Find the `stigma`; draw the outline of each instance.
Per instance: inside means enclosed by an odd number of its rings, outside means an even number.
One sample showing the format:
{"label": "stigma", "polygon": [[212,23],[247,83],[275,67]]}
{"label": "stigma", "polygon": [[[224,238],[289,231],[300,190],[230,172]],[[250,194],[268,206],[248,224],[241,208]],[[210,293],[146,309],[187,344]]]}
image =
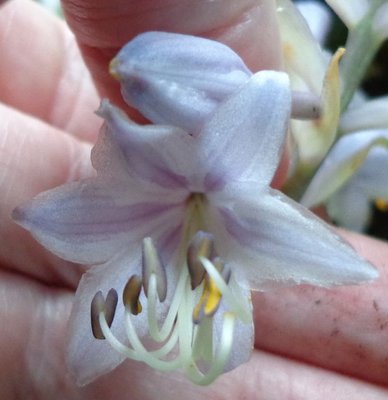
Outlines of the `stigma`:
{"label": "stigma", "polygon": [[[210,384],[221,374],[227,370],[228,362],[232,353],[235,330],[237,322],[252,323],[252,316],[250,301],[245,301],[232,271],[216,252],[213,236],[209,232],[197,231],[186,241],[182,259],[178,266],[178,280],[168,283],[166,269],[158,250],[150,237],[143,238],[142,247],[142,263],[141,274],[130,276],[121,294],[121,300],[117,291],[111,288],[105,299],[101,291],[97,292],[91,304],[91,326],[94,337],[99,340],[106,340],[114,350],[128,358],[145,363],[153,368],[164,371],[182,370],[192,382],[202,385]],[[126,335],[125,341],[117,339],[111,328],[114,318],[124,323]],[[140,337],[136,329],[136,321],[144,313],[147,320],[148,333]],[[124,316],[115,315],[118,301],[122,301],[124,308]],[[160,303],[169,302],[166,312],[162,315],[158,312]],[[167,289],[170,284],[175,285],[171,299],[167,299]],[[140,299],[141,292],[146,301],[141,304]]]}

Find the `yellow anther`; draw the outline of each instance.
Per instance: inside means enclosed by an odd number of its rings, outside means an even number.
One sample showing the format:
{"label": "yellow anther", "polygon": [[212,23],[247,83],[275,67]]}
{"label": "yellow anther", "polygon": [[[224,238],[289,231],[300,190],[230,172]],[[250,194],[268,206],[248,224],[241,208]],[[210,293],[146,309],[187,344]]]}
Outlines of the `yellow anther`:
{"label": "yellow anther", "polygon": [[208,293],[207,300],[205,304],[204,311],[206,316],[213,315],[217,309],[221,300],[222,294],[219,290],[214,281],[210,279],[207,280],[208,286]]}
{"label": "yellow anther", "polygon": [[381,198],[375,200],[375,205],[378,210],[384,212],[388,212],[388,201]]}
{"label": "yellow anther", "polygon": [[203,291],[199,300],[193,311],[193,319],[194,323],[199,323],[204,316],[210,317],[214,315],[217,310],[221,300],[222,294],[216,285],[215,282],[206,275],[204,285]]}

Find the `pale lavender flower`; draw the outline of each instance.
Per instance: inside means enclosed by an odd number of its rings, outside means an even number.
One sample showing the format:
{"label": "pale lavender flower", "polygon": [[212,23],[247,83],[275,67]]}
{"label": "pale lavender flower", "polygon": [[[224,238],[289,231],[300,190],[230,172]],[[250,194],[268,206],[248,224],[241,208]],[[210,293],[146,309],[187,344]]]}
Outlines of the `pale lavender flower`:
{"label": "pale lavender flower", "polygon": [[[322,286],[353,284],[374,279],[378,273],[325,224],[307,210],[270,187],[281,153],[290,117],[291,95],[287,75],[281,72],[263,71],[253,75],[223,99],[218,101],[214,110],[201,120],[201,127],[185,130],[169,125],[136,125],[120,110],[104,99],[98,113],[105,121],[98,142],[92,152],[92,162],[97,172],[96,178],[68,184],[39,195],[28,204],[15,210],[14,218],[50,250],[68,260],[94,266],[83,276],[77,291],[70,323],[70,339],[67,358],[69,367],[81,385],[113,369],[127,356],[164,371],[182,369],[191,380],[205,385],[221,374],[248,360],[253,346],[253,328],[250,289],[264,290],[269,288],[306,283]],[[189,70],[195,62],[198,51],[187,52]]]}

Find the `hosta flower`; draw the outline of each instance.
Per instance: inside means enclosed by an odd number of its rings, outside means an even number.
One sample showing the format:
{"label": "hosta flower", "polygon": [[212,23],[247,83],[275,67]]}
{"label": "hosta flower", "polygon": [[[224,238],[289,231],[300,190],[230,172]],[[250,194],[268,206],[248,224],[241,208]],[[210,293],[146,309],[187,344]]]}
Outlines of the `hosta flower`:
{"label": "hosta flower", "polygon": [[[269,186],[278,164],[289,120],[291,97],[288,79],[285,73],[266,71],[255,74],[218,105],[196,134],[168,125],[138,125],[105,99],[97,113],[105,120],[98,142],[92,152],[92,162],[98,174],[95,178],[65,185],[39,195],[28,204],[15,210],[14,218],[50,250],[67,260],[93,265],[83,277],[77,291],[70,323],[71,329],[67,364],[80,383],[85,383],[114,368],[126,357],[137,360],[164,371],[182,369],[191,380],[200,384],[209,383],[221,373],[229,370],[248,360],[253,344],[252,309],[249,290],[305,283],[326,286],[357,283],[375,278],[376,270],[361,258],[325,224],[308,211]],[[191,65],[194,61],[198,51],[193,51]]]}
{"label": "hosta flower", "polygon": [[[388,200],[388,130],[370,130],[347,134],[340,139],[335,145],[324,161],[314,177],[301,200],[302,204],[308,207],[312,207],[325,203],[329,214],[339,225],[355,230],[361,231],[367,227],[372,215],[372,206],[374,202],[384,207]],[[357,120],[361,123],[365,120],[361,114]]]}

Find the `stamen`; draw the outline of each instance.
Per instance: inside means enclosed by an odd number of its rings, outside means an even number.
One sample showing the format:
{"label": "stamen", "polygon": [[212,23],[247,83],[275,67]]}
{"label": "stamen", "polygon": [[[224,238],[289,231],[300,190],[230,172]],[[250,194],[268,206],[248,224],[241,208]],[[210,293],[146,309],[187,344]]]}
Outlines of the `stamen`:
{"label": "stamen", "polygon": [[309,92],[293,91],[292,94],[292,104],[291,117],[295,119],[305,120],[308,119],[320,119],[322,111],[321,101],[319,97]]}
{"label": "stamen", "polygon": [[[96,293],[91,306],[91,314],[93,335],[99,339],[105,339],[115,350],[131,359],[143,362],[161,371],[170,371],[182,368],[190,380],[201,385],[207,385],[223,373],[232,351],[233,335],[236,318],[250,322],[249,306],[240,295],[239,287],[233,279],[230,268],[215,254],[213,236],[199,230],[188,245],[181,249],[179,276],[167,313],[159,315],[160,309],[158,300],[165,300],[167,287],[165,270],[151,238],[145,238],[143,242],[143,276],[132,275],[123,289],[122,299],[125,309],[123,317],[126,336],[126,344],[117,338],[110,328],[114,317],[117,303],[117,292],[111,289],[105,300],[101,292]],[[147,297],[147,315],[141,316],[148,321],[148,332],[137,332],[137,323],[144,323],[134,316],[142,312],[142,306],[138,300],[143,286]],[[217,322],[213,318],[216,312],[221,312],[219,306],[224,297],[228,311],[221,316],[217,315]],[[218,323],[222,323],[222,331],[218,332]],[[147,339],[143,341],[143,334]]]}
{"label": "stamen", "polygon": [[139,298],[141,290],[142,282],[141,278],[137,275],[132,275],[129,279],[123,291],[123,302],[125,306],[133,315],[137,315],[142,311],[142,307]]}
{"label": "stamen", "polygon": [[206,271],[209,276],[215,283],[217,287],[220,291],[230,307],[235,314],[238,315],[241,320],[246,323],[249,323],[251,319],[251,315],[250,312],[241,301],[231,290],[228,286],[215,266],[210,260],[201,257],[201,261],[206,270]]}
{"label": "stamen", "polygon": [[151,238],[148,237],[143,239],[142,267],[143,281],[144,290],[147,297],[149,292],[149,280],[151,275],[154,274],[157,280],[157,291],[159,299],[162,303],[166,299],[167,291],[167,280],[165,270],[158,253]]}
{"label": "stamen", "polygon": [[95,295],[91,303],[91,320],[92,332],[95,338],[101,340],[105,339],[99,320],[99,315],[103,314],[105,320],[108,326],[110,327],[113,321],[116,309],[118,298],[117,292],[113,289],[110,289],[105,300],[103,295],[101,291],[98,291]]}
{"label": "stamen", "polygon": [[214,251],[214,240],[212,235],[208,233],[202,231],[198,231],[194,236],[191,241],[188,247],[187,256],[187,263],[190,275],[191,285],[192,291],[201,284],[204,278],[205,270],[202,264],[199,260],[200,256],[209,259],[212,255]]}
{"label": "stamen", "polygon": [[[218,288],[214,280],[210,278],[207,273],[205,276],[205,281],[203,291],[200,299],[198,303],[195,307],[193,313],[193,321],[195,324],[199,324],[205,316],[208,317],[212,317],[217,310],[221,301],[222,295],[221,291]],[[215,257],[212,261],[213,266],[214,266],[224,280],[226,284],[228,284],[231,276],[231,272],[230,268],[226,268],[224,263],[220,257]],[[197,261],[201,262],[201,258]]]}
{"label": "stamen", "polygon": [[[171,371],[177,369],[180,365],[179,356],[172,360],[161,360],[159,355],[164,355],[164,346],[155,352],[149,351],[145,348],[138,335],[132,323],[131,316],[127,313],[125,317],[125,327],[128,339],[133,347],[134,351],[141,356],[141,360],[151,366],[151,367],[165,371]],[[168,341],[166,344],[168,349],[173,345],[174,347],[175,343],[176,337],[172,337],[172,344]]]}
{"label": "stamen", "polygon": [[186,373],[193,382],[199,385],[207,385],[214,381],[224,370],[232,350],[233,340],[233,335],[236,315],[230,312],[224,313],[224,321],[217,355],[213,358],[211,367],[207,373],[203,374],[199,371],[196,364],[190,364],[186,370]]}

